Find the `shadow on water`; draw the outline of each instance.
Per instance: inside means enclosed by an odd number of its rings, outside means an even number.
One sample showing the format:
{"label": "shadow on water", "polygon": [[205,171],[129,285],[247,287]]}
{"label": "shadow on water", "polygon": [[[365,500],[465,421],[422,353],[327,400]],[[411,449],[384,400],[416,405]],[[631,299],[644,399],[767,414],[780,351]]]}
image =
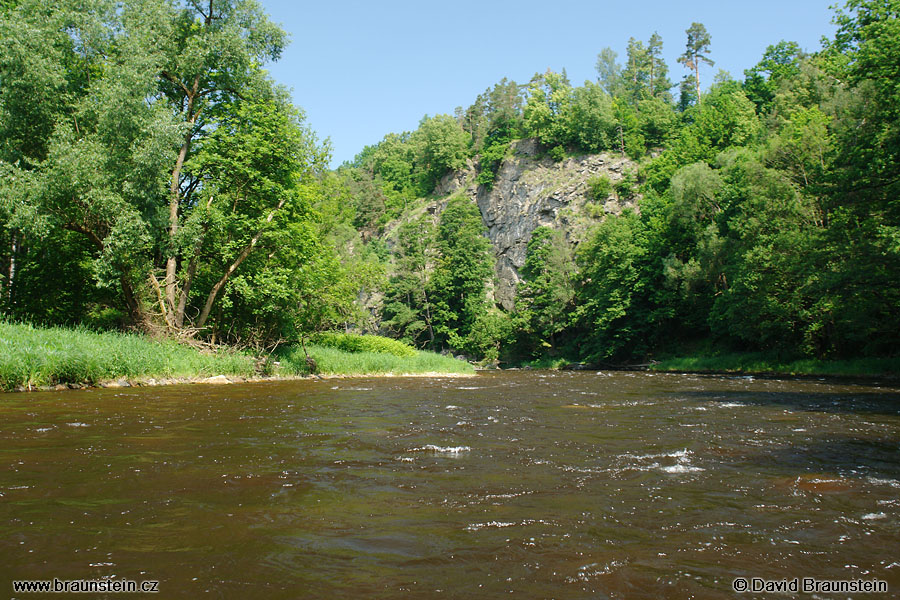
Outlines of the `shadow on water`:
{"label": "shadow on water", "polygon": [[896,440],[872,439],[850,436],[835,436],[800,442],[788,446],[763,451],[743,457],[750,463],[765,465],[767,469],[801,475],[823,473],[831,473],[846,477],[874,477],[880,479],[900,481],[900,444]]}
{"label": "shadow on water", "polygon": [[669,394],[683,398],[728,403],[738,403],[750,406],[782,406],[804,411],[853,414],[900,415],[900,393],[893,390],[881,393],[875,392],[858,392],[854,393],[840,392],[774,391],[713,390],[681,390]]}

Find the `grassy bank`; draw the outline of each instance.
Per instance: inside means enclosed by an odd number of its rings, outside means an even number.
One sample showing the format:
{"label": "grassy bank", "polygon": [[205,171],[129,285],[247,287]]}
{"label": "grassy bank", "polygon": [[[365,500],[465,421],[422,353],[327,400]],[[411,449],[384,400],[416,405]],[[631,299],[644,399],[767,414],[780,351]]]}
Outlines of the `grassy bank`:
{"label": "grassy bank", "polygon": [[847,360],[829,360],[807,359],[784,360],[761,353],[730,353],[710,356],[695,356],[667,358],[651,366],[650,370],[663,371],[717,372],[728,373],[756,374],[813,375],[842,376],[853,377],[896,376],[900,375],[900,358],[863,358]]}
{"label": "grassy bank", "polygon": [[[438,373],[443,374],[474,374],[474,368],[467,363],[450,357],[431,352],[417,351],[411,356],[399,356],[389,353],[361,351],[357,352],[349,352],[336,348],[318,345],[308,345],[307,349],[317,365],[319,374],[334,375],[366,375]],[[276,356],[280,363],[279,372],[287,374],[308,374],[305,354],[301,347],[294,346],[279,350]]]}
{"label": "grassy bank", "polygon": [[82,329],[40,328],[25,324],[0,323],[0,389],[10,390],[19,387],[32,387],[70,383],[94,384],[104,380],[158,377],[177,378],[223,375],[248,376],[254,374],[254,360],[250,355],[234,352],[221,352],[217,354],[206,354],[171,341],[158,341],[139,335],[108,332],[100,333]]}
{"label": "grassy bank", "polygon": [[[30,325],[0,322],[0,390],[43,387],[70,383],[91,385],[108,380],[195,379],[219,375],[245,377],[255,376],[255,357],[246,353],[224,350],[215,354],[203,352],[171,341],[158,341],[141,335],[62,328],[41,328]],[[397,342],[374,336],[354,336],[322,337],[321,342],[339,346],[312,345],[308,347],[322,374],[337,375],[363,375],[437,373],[454,374],[471,374],[475,370],[467,363],[434,353],[417,351]],[[309,370],[301,347],[281,348],[275,358],[281,365],[266,371],[268,375],[307,375]],[[366,338],[362,343],[352,338]]]}

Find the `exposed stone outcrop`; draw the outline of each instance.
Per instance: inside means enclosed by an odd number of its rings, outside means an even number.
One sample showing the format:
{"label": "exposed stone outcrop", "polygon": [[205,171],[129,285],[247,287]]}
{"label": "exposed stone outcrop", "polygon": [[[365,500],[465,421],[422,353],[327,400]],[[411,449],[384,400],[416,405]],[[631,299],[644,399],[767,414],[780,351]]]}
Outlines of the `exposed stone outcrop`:
{"label": "exposed stone outcrop", "polygon": [[[435,194],[439,196],[451,195],[462,191],[477,202],[495,252],[497,285],[494,289],[495,300],[508,310],[514,306],[515,290],[520,280],[519,269],[524,265],[527,245],[533,231],[539,226],[549,226],[564,231],[569,242],[575,246],[582,240],[588,228],[608,214],[620,214],[624,208],[636,208],[637,197],[620,198],[613,191],[605,201],[589,201],[587,180],[604,174],[614,185],[637,167],[631,160],[616,153],[572,157],[559,162],[538,155],[537,143],[533,140],[521,140],[512,144],[510,155],[503,161],[490,190],[475,183],[476,166],[470,162],[466,169],[445,175],[436,188]],[[447,201],[443,199],[431,203],[424,209],[437,216]]]}

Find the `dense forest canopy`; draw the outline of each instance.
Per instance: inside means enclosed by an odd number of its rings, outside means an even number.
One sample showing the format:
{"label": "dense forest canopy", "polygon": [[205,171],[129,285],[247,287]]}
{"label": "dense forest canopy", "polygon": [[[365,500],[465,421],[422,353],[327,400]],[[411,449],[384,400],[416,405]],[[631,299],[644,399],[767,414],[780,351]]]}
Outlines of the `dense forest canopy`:
{"label": "dense forest canopy", "polygon": [[[491,361],[565,355],[574,359],[623,362],[707,346],[817,357],[896,355],[900,328],[900,1],[851,0],[834,14],[838,33],[810,55],[793,42],[775,40],[739,80],[720,70],[703,90],[715,58],[715,32],[695,21],[680,41],[680,84],[662,57],[663,39],[630,40],[622,60],[610,47],[598,51],[596,80],[574,86],[565,73],[539,72],[526,84],[503,79],[452,115],[425,116],[414,132],[391,133],[333,172],[326,169],[328,152],[262,65],[278,58],[287,38],[254,1],[179,2],[158,0],[68,2],[3,2],[0,17],[0,298],[5,316],[45,323],[85,323],[95,327],[136,327],[159,335],[268,346],[315,331],[342,328],[381,332],[429,349],[450,349]],[[493,301],[493,253],[478,206],[463,192],[441,199],[436,214],[425,209],[446,173],[474,168],[479,189],[489,193],[516,140],[535,139],[547,161],[603,152],[630,157],[637,168],[617,186],[601,177],[589,182],[590,196],[635,199],[637,209],[598,218],[578,245],[551,227],[532,231],[513,310],[503,310]]]}

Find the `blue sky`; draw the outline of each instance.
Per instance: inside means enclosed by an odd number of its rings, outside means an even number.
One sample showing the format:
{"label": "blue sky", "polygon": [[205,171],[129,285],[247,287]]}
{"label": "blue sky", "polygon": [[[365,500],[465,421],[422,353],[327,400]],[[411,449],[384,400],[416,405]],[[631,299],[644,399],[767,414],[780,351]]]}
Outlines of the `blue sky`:
{"label": "blue sky", "polygon": [[321,138],[331,138],[334,167],[351,158],[366,145],[378,142],[386,133],[414,130],[424,114],[452,113],[456,106],[468,106],[478,94],[504,77],[526,84],[534,73],[565,68],[574,85],[596,77],[594,67],[599,50],[609,45],[623,60],[629,36],[646,41],[655,30],[663,37],[665,58],[673,81],[679,81],[684,71],[675,59],[683,50],[686,29],[694,20],[703,23],[712,36],[711,55],[717,64],[700,72],[705,87],[721,67],[737,78],[758,61],[767,46],[783,39],[795,41],[808,51],[819,50],[822,35],[833,35],[831,1],[794,0],[739,2],[727,0],[682,2],[647,0],[537,2],[498,0],[459,0],[441,3],[385,0],[364,2],[342,1],[302,3],[288,0],[260,0],[272,19],[290,33],[292,42],[279,61],[267,66],[274,79],[292,89],[294,103],[306,110],[308,122]]}

